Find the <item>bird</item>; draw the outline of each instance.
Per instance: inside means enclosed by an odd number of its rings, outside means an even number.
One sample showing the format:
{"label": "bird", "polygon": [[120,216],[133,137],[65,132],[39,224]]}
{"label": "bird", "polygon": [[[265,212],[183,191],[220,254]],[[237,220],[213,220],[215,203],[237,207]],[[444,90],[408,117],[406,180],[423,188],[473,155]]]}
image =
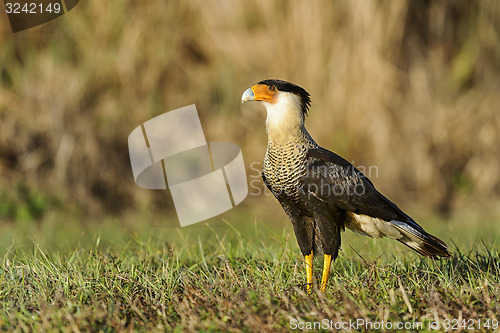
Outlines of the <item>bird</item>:
{"label": "bird", "polygon": [[322,276],[319,290],[324,292],[327,286],[331,263],[337,258],[341,242],[341,232],[347,228],[359,234],[373,238],[387,237],[399,241],[423,256],[432,257],[447,257],[451,255],[445,242],[427,232],[395,204],[379,192],[368,178],[344,158],[318,145],[305,128],[305,120],[311,105],[311,95],[303,88],[293,83],[277,79],[268,79],[261,81],[244,91],[240,102],[258,101],[264,104],[267,112],[266,129],[268,138],[267,147],[262,167],[262,180],[281,205],[292,224],[299,248],[305,260],[307,293],[311,294],[313,286],[313,262],[314,254],[323,254],[323,265]]}

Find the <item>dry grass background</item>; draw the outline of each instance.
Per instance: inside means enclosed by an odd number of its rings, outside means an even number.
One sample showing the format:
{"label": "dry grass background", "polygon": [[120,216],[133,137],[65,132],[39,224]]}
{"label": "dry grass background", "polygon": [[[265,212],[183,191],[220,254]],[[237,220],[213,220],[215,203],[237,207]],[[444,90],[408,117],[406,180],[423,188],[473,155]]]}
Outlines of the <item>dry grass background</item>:
{"label": "dry grass background", "polygon": [[127,147],[128,133],[141,123],[164,112],[196,103],[209,141],[232,141],[242,146],[246,164],[263,159],[266,141],[264,124],[265,112],[259,105],[240,105],[240,94],[248,87],[264,78],[281,78],[300,84],[312,94],[313,103],[307,127],[320,144],[341,154],[358,166],[377,166],[378,171],[373,180],[379,189],[405,206],[414,200],[439,212],[447,213],[468,201],[494,205],[500,194],[500,3],[496,0],[470,1],[267,1],[84,1],[63,17],[37,28],[12,35],[5,13],[0,23],[0,214],[5,218],[42,215],[47,207],[70,207],[92,212],[116,212],[130,207],[140,209],[165,206],[164,194],[138,189],[133,182]]}

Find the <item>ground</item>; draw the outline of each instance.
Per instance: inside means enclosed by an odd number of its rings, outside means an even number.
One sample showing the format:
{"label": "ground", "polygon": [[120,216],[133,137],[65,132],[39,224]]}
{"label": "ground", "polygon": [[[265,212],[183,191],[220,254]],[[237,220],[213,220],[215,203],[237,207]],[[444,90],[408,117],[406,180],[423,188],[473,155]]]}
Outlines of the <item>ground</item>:
{"label": "ground", "polygon": [[[374,240],[347,232],[343,236],[342,250],[332,269],[330,284],[325,294],[315,289],[310,297],[304,292],[305,270],[291,227],[286,224],[271,225],[247,214],[235,213],[185,228],[175,227],[176,221],[166,221],[148,214],[88,220],[84,222],[55,213],[37,221],[4,222],[0,229],[3,270],[0,276],[0,328],[5,331],[160,331],[266,331],[315,330],[368,331],[371,327],[384,331],[406,330],[413,331],[498,331],[498,315],[500,311],[500,261],[498,255],[498,220],[462,219],[444,222],[434,217],[426,217],[426,229],[446,241],[450,246],[453,258],[434,260],[418,256],[402,245],[391,240]],[[316,282],[321,274],[321,259],[315,262]]]}

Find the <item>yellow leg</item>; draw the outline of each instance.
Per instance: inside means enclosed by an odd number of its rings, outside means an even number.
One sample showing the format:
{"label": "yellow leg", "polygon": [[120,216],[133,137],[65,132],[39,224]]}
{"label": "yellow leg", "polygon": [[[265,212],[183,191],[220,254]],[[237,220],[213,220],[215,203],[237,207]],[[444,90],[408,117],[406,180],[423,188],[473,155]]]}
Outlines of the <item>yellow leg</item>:
{"label": "yellow leg", "polygon": [[306,270],[307,288],[307,293],[310,294],[311,294],[312,287],[313,283],[313,252],[312,250],[310,254],[305,256],[306,266]]}
{"label": "yellow leg", "polygon": [[331,262],[332,258],[331,255],[324,254],[324,262],[322,275],[322,279],[320,287],[320,289],[323,293],[324,292],[326,288],[329,276]]}

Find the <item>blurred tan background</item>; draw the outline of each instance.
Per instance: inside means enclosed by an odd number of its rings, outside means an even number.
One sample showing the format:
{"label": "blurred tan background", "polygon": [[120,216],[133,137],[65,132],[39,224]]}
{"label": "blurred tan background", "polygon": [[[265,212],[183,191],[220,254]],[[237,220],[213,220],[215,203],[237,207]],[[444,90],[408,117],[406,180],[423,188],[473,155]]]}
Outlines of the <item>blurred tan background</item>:
{"label": "blurred tan background", "polygon": [[[445,215],[461,209],[494,209],[500,197],[500,2],[496,0],[470,1],[268,1],[95,1],[84,1],[63,17],[36,28],[12,34],[5,12],[0,15],[0,219],[41,218],[49,210],[65,210],[87,214],[117,214],[132,210],[172,211],[172,201],[165,192],[141,190],[133,181],[127,146],[128,135],[136,126],[157,115],[193,103],[197,105],[208,141],[231,141],[241,146],[250,179],[259,178],[249,165],[260,167],[266,144],[264,108],[256,103],[240,105],[240,97],[244,90],[262,79],[279,78],[299,84],[312,94],[312,108],[306,125],[319,144],[340,154],[357,166],[370,170],[369,175],[380,190],[403,207],[420,207]],[[272,198],[248,198],[243,205],[252,210],[263,208],[280,211],[279,204],[266,205]]]}

